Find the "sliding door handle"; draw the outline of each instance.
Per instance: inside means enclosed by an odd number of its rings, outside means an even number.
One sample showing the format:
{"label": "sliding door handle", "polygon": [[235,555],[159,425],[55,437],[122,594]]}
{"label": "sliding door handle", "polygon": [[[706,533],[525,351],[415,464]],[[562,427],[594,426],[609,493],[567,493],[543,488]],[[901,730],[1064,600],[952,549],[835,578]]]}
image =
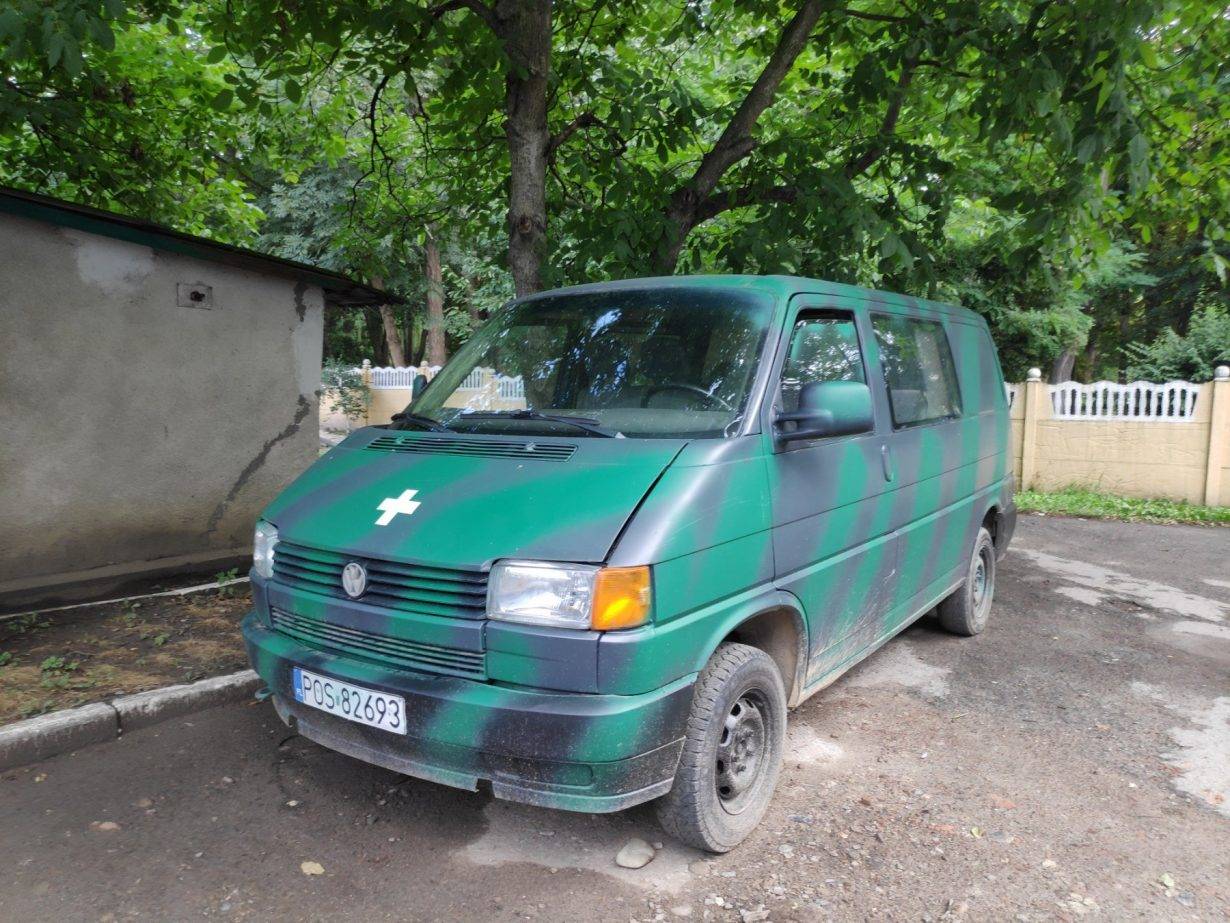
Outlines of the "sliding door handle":
{"label": "sliding door handle", "polygon": [[893,466],[890,448],[886,442],[881,447],[881,453],[883,473],[886,481],[891,482],[894,480],[894,475]]}

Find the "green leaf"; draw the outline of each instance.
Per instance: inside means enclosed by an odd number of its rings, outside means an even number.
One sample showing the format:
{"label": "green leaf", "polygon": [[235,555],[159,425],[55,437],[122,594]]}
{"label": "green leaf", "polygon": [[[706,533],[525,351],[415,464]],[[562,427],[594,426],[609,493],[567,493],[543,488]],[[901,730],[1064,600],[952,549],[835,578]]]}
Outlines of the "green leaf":
{"label": "green leaf", "polygon": [[288,99],[293,103],[298,103],[302,97],[302,89],[298,82],[292,79],[288,79],[285,83],[284,87],[284,91]]}
{"label": "green leaf", "polygon": [[56,67],[61,60],[63,53],[66,39],[63,34],[58,32],[52,34],[46,44],[46,53],[48,66],[52,68]]}
{"label": "green leaf", "polygon": [[211,64],[220,62],[227,57],[229,51],[225,45],[219,45],[212,48],[206,56],[206,61]]}
{"label": "green leaf", "polygon": [[224,89],[216,94],[210,102],[211,108],[222,111],[229,109],[234,99],[234,92],[229,89]]}

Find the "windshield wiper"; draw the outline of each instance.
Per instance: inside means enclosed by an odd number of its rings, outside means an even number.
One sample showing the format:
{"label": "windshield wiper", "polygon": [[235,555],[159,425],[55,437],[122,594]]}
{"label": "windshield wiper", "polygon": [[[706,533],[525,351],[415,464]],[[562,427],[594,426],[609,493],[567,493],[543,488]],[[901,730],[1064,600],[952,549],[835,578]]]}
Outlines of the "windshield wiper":
{"label": "windshield wiper", "polygon": [[453,432],[448,426],[441,422],[427,416],[407,411],[403,411],[392,415],[391,420],[395,423],[416,424],[434,432]]}
{"label": "windshield wiper", "polygon": [[598,425],[599,421],[593,418],[548,414],[530,409],[504,411],[487,411],[467,412],[460,415],[459,419],[507,419],[528,420],[557,423],[572,426],[595,436],[607,438],[623,438],[622,433],[604,428]]}

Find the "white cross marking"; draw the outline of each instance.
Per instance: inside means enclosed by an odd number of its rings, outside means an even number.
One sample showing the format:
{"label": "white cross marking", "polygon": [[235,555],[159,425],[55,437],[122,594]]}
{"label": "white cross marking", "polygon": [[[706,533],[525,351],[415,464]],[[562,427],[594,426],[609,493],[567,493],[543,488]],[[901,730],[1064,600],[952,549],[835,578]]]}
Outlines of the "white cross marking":
{"label": "white cross marking", "polygon": [[378,526],[385,526],[392,522],[395,516],[399,514],[411,515],[422,504],[412,499],[419,491],[412,489],[404,490],[400,496],[395,498],[391,497],[383,499],[377,508],[383,513],[374,523]]}

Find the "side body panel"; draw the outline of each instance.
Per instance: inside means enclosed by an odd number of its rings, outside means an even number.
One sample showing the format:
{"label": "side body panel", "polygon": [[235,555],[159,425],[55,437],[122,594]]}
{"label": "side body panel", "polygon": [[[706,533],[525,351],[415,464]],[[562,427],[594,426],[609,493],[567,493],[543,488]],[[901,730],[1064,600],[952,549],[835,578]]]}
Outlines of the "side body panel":
{"label": "side body panel", "polygon": [[[801,600],[809,628],[808,681],[814,680],[880,635],[887,598],[885,591],[897,566],[890,507],[884,500],[892,489],[882,458],[888,429],[882,407],[876,406],[876,429],[864,434],[780,444],[774,440],[770,422],[764,435],[766,467],[770,484],[776,585]],[[783,346],[787,345],[794,318],[801,313],[829,309],[853,314],[865,355],[868,333],[860,303],[851,298],[799,295],[792,302],[792,313],[783,332]],[[864,363],[864,373],[874,396],[877,392],[874,367]],[[778,356],[773,381],[779,378],[785,356]],[[777,398],[775,389],[765,401]]]}
{"label": "side body panel", "polygon": [[[890,632],[900,629],[933,605],[962,580],[976,533],[989,509],[1001,506],[1008,461],[1006,400],[997,362],[983,323],[977,317],[900,297],[869,302],[872,317],[877,313],[919,318],[941,323],[952,354],[961,400],[960,416],[894,429],[890,439],[891,462],[895,476],[891,507],[892,528],[897,538],[897,571],[891,583],[885,627]],[[879,343],[870,343],[879,370],[877,385],[887,396]]]}

